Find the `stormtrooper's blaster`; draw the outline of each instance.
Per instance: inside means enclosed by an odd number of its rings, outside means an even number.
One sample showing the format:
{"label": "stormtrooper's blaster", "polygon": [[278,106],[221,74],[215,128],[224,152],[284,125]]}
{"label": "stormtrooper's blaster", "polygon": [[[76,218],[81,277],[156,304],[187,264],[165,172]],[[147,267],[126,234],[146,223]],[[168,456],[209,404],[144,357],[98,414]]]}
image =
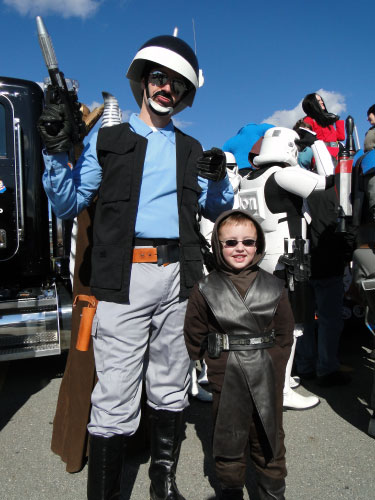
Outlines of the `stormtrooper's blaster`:
{"label": "stormtrooper's blaster", "polygon": [[[50,84],[48,85],[46,99],[48,104],[63,104],[66,116],[71,125],[72,133],[71,135],[73,144],[81,143],[86,134],[86,127],[82,119],[82,114],[75,89],[69,90],[63,73],[59,69],[54,49],[49,35],[41,17],[37,15],[36,20],[39,42],[48,71],[50,79]],[[45,125],[50,135],[56,135],[60,132],[61,124],[52,122]]]}
{"label": "stormtrooper's blaster", "polygon": [[285,253],[279,257],[279,262],[285,265],[286,271],[287,271],[288,287],[290,291],[294,291],[295,287],[295,282],[303,282],[308,280],[311,274],[310,255],[305,252],[306,241],[301,237],[296,237],[294,241],[293,253]]}

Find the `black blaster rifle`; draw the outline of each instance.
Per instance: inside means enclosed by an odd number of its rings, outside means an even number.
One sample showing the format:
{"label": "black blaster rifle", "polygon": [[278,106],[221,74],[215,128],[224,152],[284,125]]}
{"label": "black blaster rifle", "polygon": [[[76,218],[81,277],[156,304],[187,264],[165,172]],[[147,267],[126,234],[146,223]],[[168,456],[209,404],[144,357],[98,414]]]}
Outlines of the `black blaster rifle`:
{"label": "black blaster rifle", "polygon": [[295,238],[294,243],[294,247],[292,255],[287,252],[279,257],[279,262],[285,265],[287,274],[288,285],[289,291],[294,291],[295,287],[295,282],[303,282],[308,280],[311,274],[310,255],[305,253],[305,240],[300,236]]}
{"label": "black blaster rifle", "polygon": [[[63,104],[67,118],[70,123],[72,131],[72,140],[73,144],[77,144],[82,141],[86,134],[86,127],[82,119],[82,114],[80,110],[80,104],[78,101],[77,95],[74,89],[68,90],[67,84],[64,75],[59,69],[54,49],[49,35],[41,17],[37,15],[36,20],[39,41],[42,52],[49,74],[51,83],[47,91],[47,104],[51,103],[56,104]],[[53,122],[46,124],[46,129],[48,126],[48,132],[52,135],[57,135],[61,127]]]}

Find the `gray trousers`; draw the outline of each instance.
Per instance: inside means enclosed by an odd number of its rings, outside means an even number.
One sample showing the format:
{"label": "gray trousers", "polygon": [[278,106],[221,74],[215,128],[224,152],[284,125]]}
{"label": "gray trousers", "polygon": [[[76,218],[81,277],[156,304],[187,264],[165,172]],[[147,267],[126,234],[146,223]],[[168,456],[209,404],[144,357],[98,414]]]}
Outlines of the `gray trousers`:
{"label": "gray trousers", "polygon": [[189,359],[184,340],[183,329],[187,300],[179,301],[180,284],[179,263],[174,263],[164,267],[147,263],[138,263],[132,265],[129,304],[120,304],[103,301],[99,302],[92,328],[95,359],[98,381],[93,391],[91,417],[88,427],[89,433],[108,437],[118,434],[133,435],[138,427],[140,419],[140,404],[143,378],[145,379],[148,405],[155,409],[174,411],[181,411],[188,405],[189,369]]}

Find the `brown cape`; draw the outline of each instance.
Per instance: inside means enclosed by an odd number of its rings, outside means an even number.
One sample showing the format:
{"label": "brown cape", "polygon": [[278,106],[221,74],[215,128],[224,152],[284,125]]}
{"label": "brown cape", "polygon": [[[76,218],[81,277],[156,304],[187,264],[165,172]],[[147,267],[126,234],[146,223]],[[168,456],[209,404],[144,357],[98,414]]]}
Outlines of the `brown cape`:
{"label": "brown cape", "polygon": [[[80,320],[81,309],[85,304],[79,302],[72,312],[72,325],[70,349],[63,378],[61,383],[53,426],[53,430],[51,446],[52,451],[60,456],[65,463],[67,472],[79,472],[85,464],[87,455],[87,444],[88,440],[87,425],[89,420],[91,407],[91,393],[96,382],[96,376],[92,342],[90,342],[89,350],[85,352],[79,351],[75,348]],[[89,283],[91,267],[91,261],[90,252],[92,240],[92,222],[94,211],[93,205],[79,214],[78,219],[78,226],[75,264],[73,286],[73,296],[80,294],[91,294]]]}

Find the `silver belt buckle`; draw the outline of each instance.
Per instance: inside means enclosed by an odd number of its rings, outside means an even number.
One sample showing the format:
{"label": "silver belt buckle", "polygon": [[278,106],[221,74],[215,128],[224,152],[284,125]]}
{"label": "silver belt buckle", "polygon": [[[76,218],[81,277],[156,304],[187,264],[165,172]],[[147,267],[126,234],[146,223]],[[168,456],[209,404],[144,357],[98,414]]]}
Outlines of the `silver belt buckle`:
{"label": "silver belt buckle", "polygon": [[229,350],[229,338],[227,334],[223,334],[222,337],[223,346],[223,350]]}

